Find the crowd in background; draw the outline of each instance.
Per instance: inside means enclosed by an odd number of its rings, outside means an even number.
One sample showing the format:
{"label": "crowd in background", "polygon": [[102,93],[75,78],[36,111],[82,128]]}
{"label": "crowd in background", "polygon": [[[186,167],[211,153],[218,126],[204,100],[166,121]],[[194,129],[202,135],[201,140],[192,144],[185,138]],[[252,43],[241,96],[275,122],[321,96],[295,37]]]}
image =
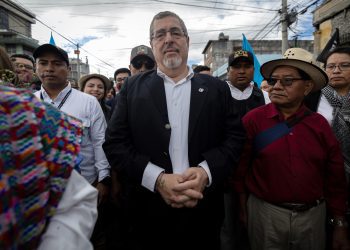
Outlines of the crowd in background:
{"label": "crowd in background", "polygon": [[350,249],[348,225],[350,216],[349,199],[350,161],[350,47],[340,46],[329,51],[323,66],[315,61],[316,56],[300,48],[289,48],[281,58],[264,63],[259,69],[265,80],[261,83],[254,82],[254,59],[251,51],[235,50],[227,59],[228,65],[226,82],[213,77],[209,66],[200,65],[193,69],[188,66],[189,33],[182,19],[173,12],[159,12],[153,19],[150,28],[150,47],[141,44],[132,49],[128,68],[117,69],[112,80],[102,74],[89,74],[80,78],[77,85],[68,81],[69,61],[67,52],[55,45],[43,44],[30,55],[19,54],[9,55],[0,47],[0,226],[0,249],[222,249]]}

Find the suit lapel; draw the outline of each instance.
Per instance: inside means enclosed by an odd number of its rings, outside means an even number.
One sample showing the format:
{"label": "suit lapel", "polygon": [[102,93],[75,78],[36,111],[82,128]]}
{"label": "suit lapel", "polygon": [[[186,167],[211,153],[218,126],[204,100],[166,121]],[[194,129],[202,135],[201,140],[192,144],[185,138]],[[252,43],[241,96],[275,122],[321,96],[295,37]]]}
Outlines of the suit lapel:
{"label": "suit lapel", "polygon": [[206,85],[205,81],[199,78],[195,77],[193,77],[191,81],[191,99],[190,104],[189,125],[189,131],[188,138],[190,142],[190,140],[194,130],[200,114],[206,99],[208,88]]}
{"label": "suit lapel", "polygon": [[163,79],[156,74],[156,72],[154,72],[149,78],[146,84],[150,92],[151,97],[152,95],[152,100],[155,104],[155,106],[158,110],[161,115],[162,119],[164,123],[165,124],[169,123],[166,100],[164,83]]}

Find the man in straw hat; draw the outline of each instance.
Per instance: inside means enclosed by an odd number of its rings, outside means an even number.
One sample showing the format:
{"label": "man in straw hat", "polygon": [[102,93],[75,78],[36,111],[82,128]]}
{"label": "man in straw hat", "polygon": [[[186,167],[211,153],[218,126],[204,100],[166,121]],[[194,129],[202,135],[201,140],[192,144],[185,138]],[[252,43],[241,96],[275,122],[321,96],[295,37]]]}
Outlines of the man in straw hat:
{"label": "man in straw hat", "polygon": [[240,218],[247,225],[250,243],[253,249],[325,249],[326,208],[331,216],[331,221],[333,225],[333,249],[348,249],[347,225],[344,219],[346,207],[346,183],[343,164],[343,160],[339,144],[325,118],[319,114],[312,112],[304,106],[303,101],[305,96],[324,87],[328,81],[327,75],[318,67],[314,63],[312,54],[300,48],[287,49],[282,59],[270,61],[261,66],[261,72],[270,86],[269,96],[271,100],[270,104],[258,108],[248,113],[242,120],[247,132],[248,139],[235,180],[235,188],[240,193],[241,213]]}

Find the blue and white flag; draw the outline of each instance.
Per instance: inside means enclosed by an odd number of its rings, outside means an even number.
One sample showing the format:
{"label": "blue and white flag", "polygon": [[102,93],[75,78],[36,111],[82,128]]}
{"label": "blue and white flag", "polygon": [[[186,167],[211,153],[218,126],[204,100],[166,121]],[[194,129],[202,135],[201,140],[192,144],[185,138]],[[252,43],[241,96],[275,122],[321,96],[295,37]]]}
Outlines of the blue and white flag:
{"label": "blue and white flag", "polygon": [[51,31],[51,34],[49,44],[57,46],[56,45]]}
{"label": "blue and white flag", "polygon": [[241,35],[243,35],[242,48],[243,50],[251,52],[253,56],[254,60],[254,83],[255,81],[260,88],[260,86],[261,82],[263,81],[263,77],[260,72],[260,64],[255,54],[253,49],[246,38],[244,34]]}

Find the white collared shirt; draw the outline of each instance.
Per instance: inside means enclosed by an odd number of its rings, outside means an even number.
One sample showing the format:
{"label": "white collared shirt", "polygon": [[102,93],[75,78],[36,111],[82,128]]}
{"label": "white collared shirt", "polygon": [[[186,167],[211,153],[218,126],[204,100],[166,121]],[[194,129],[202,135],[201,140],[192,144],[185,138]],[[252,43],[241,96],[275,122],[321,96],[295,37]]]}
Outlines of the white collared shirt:
{"label": "white collared shirt", "polygon": [[79,166],[81,171],[81,175],[90,183],[92,183],[96,180],[100,181],[109,176],[110,168],[104,152],[102,148],[102,145],[105,139],[105,132],[107,125],[102,109],[96,98],[92,96],[72,88],[71,88],[70,82],[58,95],[53,101],[42,86],[40,91],[38,91],[34,94],[40,99],[57,107],[61,104],[67,94],[71,91],[71,92],[64,102],[60,110],[72,116],[81,120],[84,127],[80,154],[83,159]]}
{"label": "white collared shirt", "polygon": [[[169,147],[169,152],[174,174],[182,174],[185,170],[189,168],[188,149],[188,134],[191,93],[191,80],[194,75],[192,69],[189,68],[189,71],[186,77],[176,83],[169,77],[162,72],[158,68],[157,73],[164,81],[165,91],[169,121],[171,128],[171,133]],[[160,173],[164,172],[164,169],[150,162],[149,162],[144,172],[142,180],[142,185],[148,189],[154,191],[156,181]],[[199,164],[207,172],[209,179],[209,186],[211,182],[211,176],[209,167],[206,161],[204,161]]]}
{"label": "white collared shirt", "polygon": [[322,94],[321,95],[319,103],[317,110],[317,112],[326,118],[331,127],[333,120],[333,108],[329,102],[328,101],[326,97]]}
{"label": "white collared shirt", "polygon": [[[253,91],[254,82],[252,81],[251,81],[249,86],[242,91],[231,84],[230,81],[227,81],[227,83],[230,88],[231,96],[236,100],[244,100],[248,99],[251,95]],[[265,104],[271,103],[270,102],[270,100],[266,91],[262,90],[264,96]]]}

